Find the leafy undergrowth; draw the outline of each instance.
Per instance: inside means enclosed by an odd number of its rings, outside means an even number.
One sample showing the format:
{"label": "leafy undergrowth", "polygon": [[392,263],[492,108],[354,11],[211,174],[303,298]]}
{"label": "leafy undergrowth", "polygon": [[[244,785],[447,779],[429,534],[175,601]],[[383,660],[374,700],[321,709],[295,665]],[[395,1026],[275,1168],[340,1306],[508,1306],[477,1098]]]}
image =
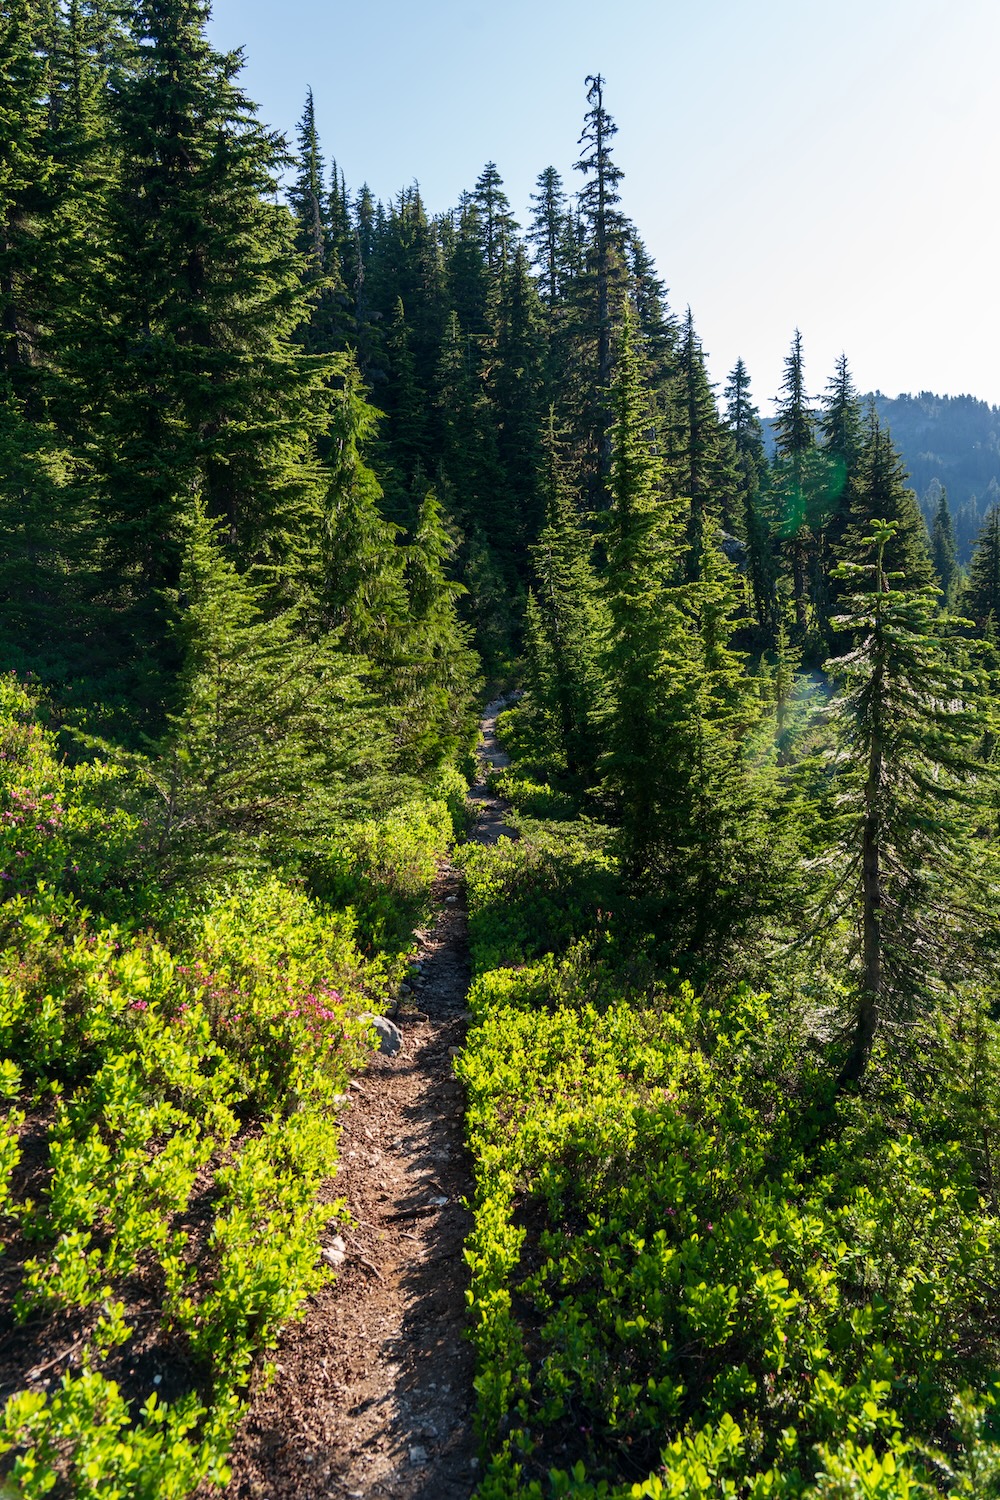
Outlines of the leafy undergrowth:
{"label": "leafy undergrowth", "polygon": [[[873,1500],[1000,1494],[1000,1456],[993,1414],[1000,1355],[1000,1232],[993,1211],[988,1163],[998,1125],[996,1045],[973,1001],[934,1037],[934,1086],[904,1085],[893,1057],[881,1057],[864,1100],[834,1101],[823,1051],[806,1043],[789,1006],[744,987],[711,1006],[671,979],[637,993],[593,903],[587,920],[580,873],[602,868],[598,854],[560,864],[558,837],[572,856],[581,834],[571,821],[539,840],[523,815],[521,843],[477,851],[468,868],[479,973],[471,992],[474,1026],[458,1067],[468,1090],[468,1136],[476,1159],[476,1224],[467,1246],[480,1430],[487,1465],[479,1500],[513,1497],[830,1497]],[[529,962],[547,931],[560,952]],[[565,935],[590,932],[567,948]]]}
{"label": "leafy undergrowth", "polygon": [[[427,903],[436,857],[452,832],[448,804],[433,800],[362,830],[339,871],[338,909],[275,871],[250,870],[216,883],[162,891],[134,879],[148,865],[142,802],[123,772],[99,763],[69,768],[35,718],[31,697],[5,678],[0,708],[0,865],[6,873],[0,928],[0,1219],[5,1237],[0,1269],[7,1309],[1,1377],[11,1395],[0,1420],[0,1457],[23,1495],[184,1497],[203,1481],[225,1483],[227,1451],[253,1374],[267,1376],[261,1357],[328,1274],[318,1254],[324,1229],[345,1210],[319,1192],[336,1164],[336,1118],[351,1072],[367,1058],[373,1036],[358,1014],[375,1009],[402,973],[402,940],[380,954],[378,934],[399,932]],[[350,904],[353,895],[370,920],[365,931]]]}
{"label": "leafy undergrowth", "polygon": [[501,838],[496,845],[467,844],[457,851],[456,860],[464,870],[468,889],[470,946],[476,971],[529,961],[550,952],[562,951],[611,917],[616,885],[616,864],[607,850],[610,831],[600,823],[574,815],[570,798],[510,772],[491,779],[496,789],[511,805],[509,819],[519,838]]}

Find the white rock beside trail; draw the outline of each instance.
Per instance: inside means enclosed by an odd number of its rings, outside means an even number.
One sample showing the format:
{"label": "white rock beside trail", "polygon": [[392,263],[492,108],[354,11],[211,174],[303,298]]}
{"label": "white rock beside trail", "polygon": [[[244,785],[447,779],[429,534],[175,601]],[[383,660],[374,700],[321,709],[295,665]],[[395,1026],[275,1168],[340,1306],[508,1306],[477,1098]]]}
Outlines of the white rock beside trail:
{"label": "white rock beside trail", "polygon": [[372,1025],[379,1037],[379,1053],[386,1055],[393,1056],[401,1050],[403,1040],[401,1031],[393,1022],[383,1016],[366,1013],[361,1015],[359,1019]]}

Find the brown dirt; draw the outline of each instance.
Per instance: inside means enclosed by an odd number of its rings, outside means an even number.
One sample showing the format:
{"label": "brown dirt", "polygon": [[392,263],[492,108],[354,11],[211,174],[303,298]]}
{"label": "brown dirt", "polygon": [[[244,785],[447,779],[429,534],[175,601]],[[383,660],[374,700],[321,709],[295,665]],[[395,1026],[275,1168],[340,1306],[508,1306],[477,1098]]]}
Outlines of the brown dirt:
{"label": "brown dirt", "polygon": [[[256,1393],[233,1450],[230,1500],[468,1500],[479,1466],[473,1429],[473,1354],[464,1336],[467,1272],[461,1249],[472,1219],[463,1205],[473,1190],[471,1165],[464,1147],[462,1088],[453,1075],[454,1051],[464,1042],[469,975],[466,914],[460,873],[447,863],[440,870],[434,894],[436,916],[432,928],[416,933],[420,968],[411,1012],[397,1016],[405,1045],[395,1057],[378,1056],[352,1088],[352,1104],[341,1117],[341,1163],[329,1195],[346,1198],[357,1227],[343,1231],[347,1258],[335,1281],[312,1299],[305,1320],[286,1329],[275,1357],[277,1377]],[[470,838],[487,844],[513,832],[504,823],[502,806],[482,779],[469,794],[477,817]],[[485,711],[481,757],[487,766],[508,764],[494,737],[498,702]]]}

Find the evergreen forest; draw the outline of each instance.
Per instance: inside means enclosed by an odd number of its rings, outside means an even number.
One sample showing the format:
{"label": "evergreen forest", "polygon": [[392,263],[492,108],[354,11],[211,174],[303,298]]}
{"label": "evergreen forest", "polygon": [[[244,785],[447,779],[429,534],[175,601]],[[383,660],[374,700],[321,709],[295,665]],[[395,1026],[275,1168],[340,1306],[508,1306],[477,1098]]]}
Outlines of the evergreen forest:
{"label": "evergreen forest", "polygon": [[[467,1489],[481,1500],[915,1500],[1000,1495],[1000,780],[1000,488],[984,469],[973,509],[939,465],[911,483],[893,432],[933,398],[862,399],[844,355],[814,397],[802,334],[792,329],[775,416],[763,420],[743,361],[714,389],[691,309],[675,310],[625,203],[608,82],[583,80],[574,180],[544,166],[521,224],[493,161],[448,212],[430,211],[414,185],[383,203],[348,180],[319,137],[311,92],[291,143],[265,127],[240,85],[241,58],[210,45],[206,0],[20,0],[0,7],[0,1395],[0,1494],[160,1500],[225,1492],[247,1408],[275,1376],[276,1348],[335,1275],[323,1241],[353,1222],[336,1186],[339,1118],[380,1039],[376,1022],[412,990],[415,938],[433,918],[442,862],[461,870],[472,968],[467,1039],[452,1064],[464,1101],[471,1223],[462,1261],[441,1273],[465,1284],[478,1451]],[[513,836],[472,842],[468,796],[484,703],[503,696],[499,733],[512,763],[489,774]]]}

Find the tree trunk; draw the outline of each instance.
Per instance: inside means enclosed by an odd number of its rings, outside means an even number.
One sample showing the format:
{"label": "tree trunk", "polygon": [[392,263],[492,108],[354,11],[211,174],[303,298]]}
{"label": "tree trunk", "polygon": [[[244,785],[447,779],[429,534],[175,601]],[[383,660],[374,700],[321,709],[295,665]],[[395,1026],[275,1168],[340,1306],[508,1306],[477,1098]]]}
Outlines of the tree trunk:
{"label": "tree trunk", "polygon": [[883,765],[883,744],[878,707],[881,703],[883,668],[880,663],[875,672],[872,691],[875,713],[865,793],[865,816],[862,840],[862,967],[861,986],[851,1051],[838,1079],[838,1088],[860,1081],[869,1060],[879,1018],[879,1004],[882,987],[882,954],[881,911],[882,907],[880,789]]}

